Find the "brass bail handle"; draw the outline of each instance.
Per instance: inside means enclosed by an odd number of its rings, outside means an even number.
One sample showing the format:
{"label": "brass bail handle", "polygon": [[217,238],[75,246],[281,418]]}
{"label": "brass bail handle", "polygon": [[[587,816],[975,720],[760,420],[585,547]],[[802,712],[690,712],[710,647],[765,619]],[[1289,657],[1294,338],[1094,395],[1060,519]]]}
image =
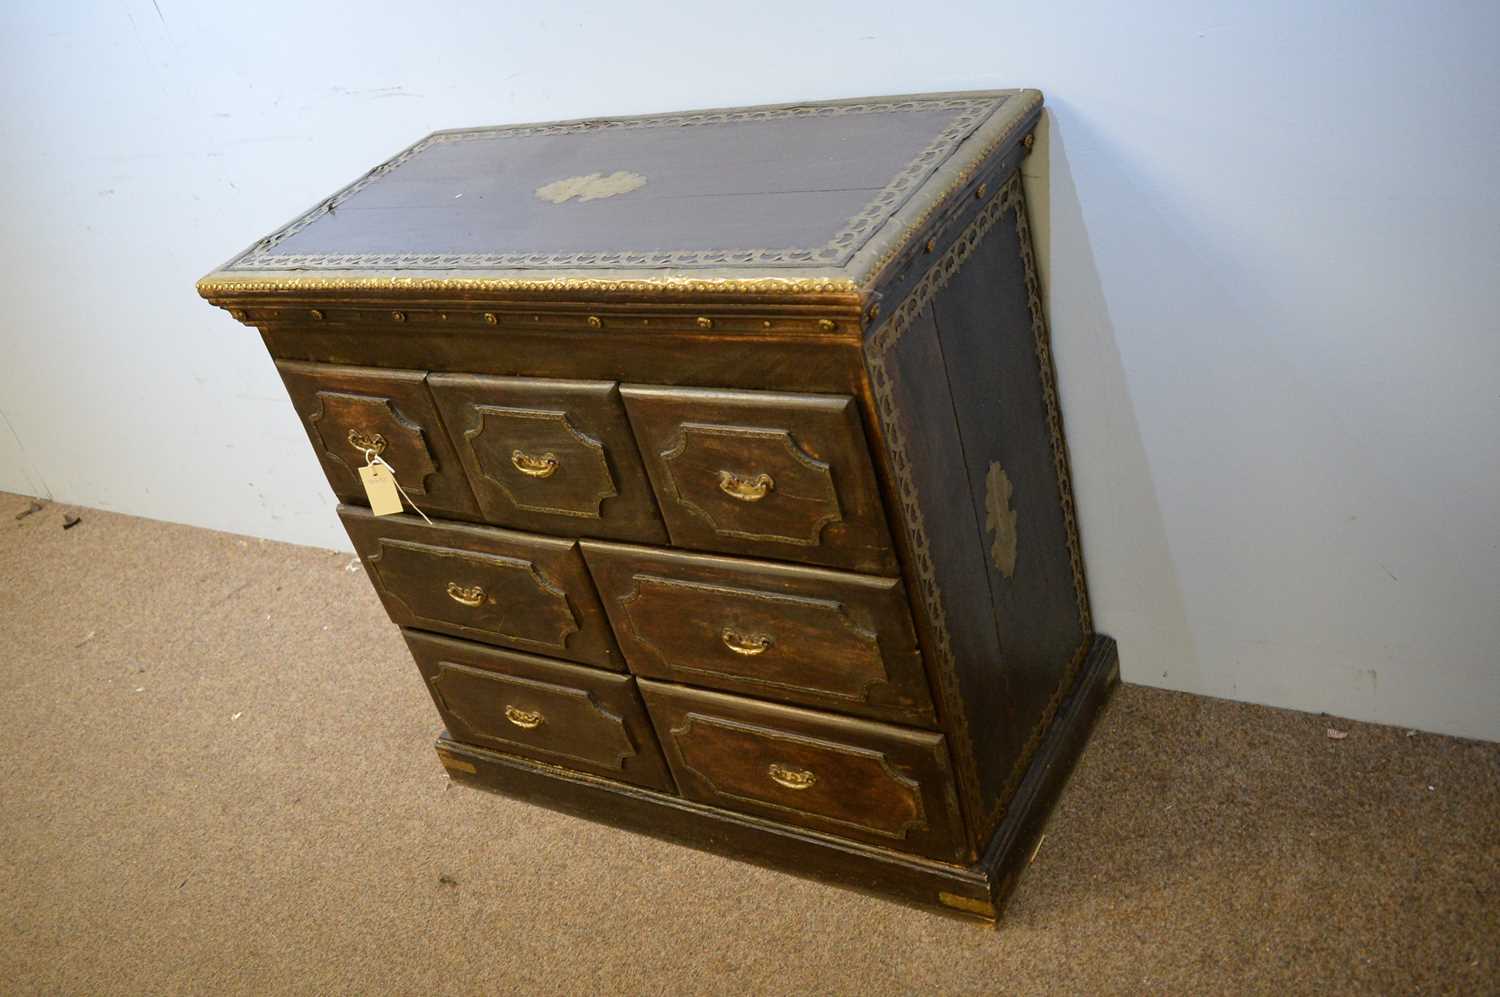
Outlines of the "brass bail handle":
{"label": "brass bail handle", "polygon": [[732,652],[746,656],[755,656],[764,653],[772,643],[772,638],[766,634],[755,634],[742,632],[731,626],[725,626],[721,631],[721,639],[724,645]]}
{"label": "brass bail handle", "polygon": [[548,452],[538,455],[529,454],[519,449],[512,451],[511,460],[514,467],[522,474],[530,477],[542,479],[552,476],[560,467],[560,461],[553,452]]}
{"label": "brass bail handle", "polygon": [[799,769],[780,763],[772,763],[768,766],[767,773],[771,780],[787,789],[798,790],[805,790],[813,786],[817,781],[817,775],[810,770]]}
{"label": "brass bail handle", "polygon": [[528,711],[512,705],[506,705],[504,712],[505,718],[512,724],[523,729],[533,729],[541,725],[545,721],[541,711]]}
{"label": "brass bail handle", "polygon": [[469,607],[479,607],[485,600],[485,592],[481,585],[463,586],[456,582],[449,581],[446,588],[447,594],[456,602]]}
{"label": "brass bail handle", "polygon": [[770,475],[764,472],[751,475],[741,475],[728,470],[719,470],[718,475],[718,488],[730,497],[743,502],[758,502],[774,489],[774,481]]}
{"label": "brass bail handle", "polygon": [[377,456],[382,455],[387,446],[387,442],[381,433],[368,433],[358,428],[350,428],[347,434],[347,440],[351,446],[365,455],[368,463],[372,453]]}

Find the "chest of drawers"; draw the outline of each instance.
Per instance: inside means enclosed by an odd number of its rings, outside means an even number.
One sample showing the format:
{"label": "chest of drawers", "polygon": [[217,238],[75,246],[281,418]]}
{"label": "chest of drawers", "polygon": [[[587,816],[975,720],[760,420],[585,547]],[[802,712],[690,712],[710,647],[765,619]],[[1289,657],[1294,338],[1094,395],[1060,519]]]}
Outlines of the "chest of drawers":
{"label": "chest of drawers", "polygon": [[[444,725],[436,753],[454,780],[639,831],[960,915],[995,918],[1117,672],[1113,642],[1092,632],[1053,369],[1019,171],[1042,107],[1040,93],[1016,90],[913,96],[440,132],[418,142],[202,279],[198,291],[264,337],[372,584],[407,641]],[[359,469],[379,459],[409,500],[402,514],[371,513]]]}

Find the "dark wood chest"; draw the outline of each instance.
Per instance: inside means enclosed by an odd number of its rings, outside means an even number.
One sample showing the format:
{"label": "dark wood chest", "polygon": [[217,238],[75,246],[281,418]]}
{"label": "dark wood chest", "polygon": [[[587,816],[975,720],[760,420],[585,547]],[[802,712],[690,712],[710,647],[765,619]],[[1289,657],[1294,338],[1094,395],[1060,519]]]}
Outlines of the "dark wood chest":
{"label": "dark wood chest", "polygon": [[[445,726],[436,750],[453,779],[618,825],[951,912],[994,918],[1117,671],[1112,641],[1092,632],[1053,370],[1019,171],[1042,105],[1034,90],[911,96],[440,132],[418,142],[202,279],[199,293],[260,333],[275,360],[373,585],[405,637]],[[373,516],[359,472],[383,463],[408,498],[403,514]]]}

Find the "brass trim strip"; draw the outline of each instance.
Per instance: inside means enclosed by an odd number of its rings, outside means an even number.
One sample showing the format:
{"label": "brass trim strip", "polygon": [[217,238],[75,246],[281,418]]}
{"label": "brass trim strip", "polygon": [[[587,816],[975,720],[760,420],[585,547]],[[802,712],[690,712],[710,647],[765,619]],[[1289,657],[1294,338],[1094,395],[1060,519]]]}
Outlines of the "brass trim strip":
{"label": "brass trim strip", "polygon": [[[1042,94],[1036,91],[1018,91],[1014,100],[1006,103],[1006,115],[993,115],[966,143],[981,143],[971,150],[961,146],[928,180],[928,186],[938,191],[904,204],[845,266],[861,287],[874,286],[887,267],[925,228],[937,212],[947,206],[955,195],[981,171],[991,164],[993,154],[1024,129],[1033,127],[1032,118],[1043,105]],[[983,200],[987,192],[976,190],[976,196]]]}
{"label": "brass trim strip", "polygon": [[196,283],[199,295],[217,305],[230,298],[291,293],[334,293],[469,294],[495,296],[538,294],[557,295],[651,294],[831,296],[851,296],[857,294],[860,286],[850,279],[830,276],[817,277],[693,278],[670,276],[611,279],[576,277],[357,277],[307,276],[269,277],[224,277],[209,275]]}
{"label": "brass trim strip", "polygon": [[462,772],[473,775],[477,773],[477,768],[471,762],[453,757],[439,750],[438,756],[443,766],[448,770]]}
{"label": "brass trim strip", "polygon": [[1045,405],[1058,489],[1064,517],[1077,606],[1081,627],[1087,636],[1093,628],[1081,553],[1081,548],[1071,485],[1070,462],[1056,390],[1056,377],[1039,275],[1036,268],[1027,207],[1017,174],[1017,190],[1013,205],[1017,215],[1017,235],[1024,268],[1034,345]]}
{"label": "brass trim strip", "polygon": [[997,919],[998,915],[993,904],[985,900],[958,895],[947,891],[939,891],[938,896],[939,902],[945,906],[975,914],[991,920]]}

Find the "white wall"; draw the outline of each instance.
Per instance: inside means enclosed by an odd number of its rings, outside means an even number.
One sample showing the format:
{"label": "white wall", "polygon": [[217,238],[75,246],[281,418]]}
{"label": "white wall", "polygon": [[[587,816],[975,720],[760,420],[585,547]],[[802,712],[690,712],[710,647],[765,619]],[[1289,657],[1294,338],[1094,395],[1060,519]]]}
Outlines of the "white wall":
{"label": "white wall", "polygon": [[37,0],[0,11],[3,94],[0,160],[0,487],[87,505],[305,543],[346,546],[319,472],[258,338],[197,299],[192,282],[223,259],[417,137],[442,127],[827,97],[1024,85],[1048,93],[1050,150],[1032,159],[1060,371],[1097,622],[1122,642],[1125,678],[1133,681],[1460,734],[1500,737],[1500,196],[1492,180],[1500,139],[1500,4],[1478,3],[976,3],[950,6],[863,2],[758,5],[422,3],[225,5],[164,0],[72,5]]}

